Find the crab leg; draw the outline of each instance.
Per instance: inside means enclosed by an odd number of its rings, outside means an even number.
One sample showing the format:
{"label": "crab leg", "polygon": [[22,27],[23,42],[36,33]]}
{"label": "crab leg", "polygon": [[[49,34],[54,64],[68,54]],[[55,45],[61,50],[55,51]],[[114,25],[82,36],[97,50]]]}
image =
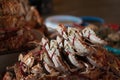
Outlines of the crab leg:
{"label": "crab leg", "polygon": [[38,75],[39,73],[39,76],[42,76],[43,70],[40,64],[39,63],[37,64],[31,68],[31,73],[35,74],[33,75]]}
{"label": "crab leg", "polygon": [[54,70],[53,67],[50,66],[44,62],[44,66],[46,70],[50,73],[55,72],[55,68]]}
{"label": "crab leg", "polygon": [[24,75],[21,70],[20,67],[19,63],[16,63],[14,66],[15,76],[16,74],[16,80],[24,80]]}

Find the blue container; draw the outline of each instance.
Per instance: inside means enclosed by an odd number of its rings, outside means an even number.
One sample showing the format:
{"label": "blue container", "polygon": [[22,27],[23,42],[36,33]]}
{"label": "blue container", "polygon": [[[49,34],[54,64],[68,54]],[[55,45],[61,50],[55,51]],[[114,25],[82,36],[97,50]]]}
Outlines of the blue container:
{"label": "blue container", "polygon": [[80,16],[80,17],[83,21],[82,26],[86,26],[90,23],[88,22],[96,22],[102,24],[106,23],[105,22],[104,19],[100,18],[101,17],[89,16]]}

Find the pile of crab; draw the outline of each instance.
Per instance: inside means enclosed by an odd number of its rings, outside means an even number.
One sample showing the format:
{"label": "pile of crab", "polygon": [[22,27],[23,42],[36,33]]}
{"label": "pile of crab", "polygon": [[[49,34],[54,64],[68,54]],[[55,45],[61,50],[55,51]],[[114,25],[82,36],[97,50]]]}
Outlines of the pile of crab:
{"label": "pile of crab", "polygon": [[55,38],[57,39],[50,40],[47,38],[46,37],[42,38],[40,43],[35,43],[39,46],[36,49],[31,51],[26,54],[20,54],[18,60],[19,60],[14,66],[6,68],[8,69],[8,70],[5,75],[4,74],[3,80],[120,80],[120,60],[115,56],[110,53],[103,48],[103,44],[104,45],[107,43],[103,40],[102,40],[98,37],[97,36],[93,30],[88,27],[84,28],[85,29],[80,29],[69,27],[68,28],[63,26],[64,25],[59,25],[59,26],[57,29],[57,30],[60,35]]}

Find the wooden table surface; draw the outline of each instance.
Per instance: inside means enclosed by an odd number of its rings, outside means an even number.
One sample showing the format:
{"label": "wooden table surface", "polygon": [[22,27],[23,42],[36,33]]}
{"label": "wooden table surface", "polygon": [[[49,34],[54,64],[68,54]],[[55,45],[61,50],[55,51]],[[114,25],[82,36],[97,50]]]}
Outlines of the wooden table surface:
{"label": "wooden table surface", "polygon": [[63,14],[64,16],[64,14],[68,15],[81,16],[94,16],[103,18],[106,22],[107,23],[115,23],[119,24],[120,22],[120,0],[57,0],[59,1],[55,0],[53,1],[55,1],[53,6],[54,8],[53,12],[52,13],[52,14],[45,16],[47,17],[51,15]]}

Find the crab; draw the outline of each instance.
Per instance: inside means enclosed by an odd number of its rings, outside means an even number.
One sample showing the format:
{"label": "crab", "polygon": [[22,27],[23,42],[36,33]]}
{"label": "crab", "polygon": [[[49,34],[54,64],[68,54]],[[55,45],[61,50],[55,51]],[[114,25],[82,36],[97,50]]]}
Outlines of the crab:
{"label": "crab", "polygon": [[[101,80],[114,79],[119,80],[120,76],[120,61],[114,56],[105,49],[102,47],[105,41],[96,36],[96,35],[91,29],[87,28],[80,30],[73,28],[67,28],[62,25],[61,24],[58,30],[58,32],[61,34],[55,38],[57,39],[54,39],[50,40],[46,37],[42,38],[41,43],[37,43],[37,48],[31,51],[26,54],[20,54],[19,57],[19,62],[15,64],[13,68],[14,68],[15,75],[17,80],[41,80],[45,79],[45,80],[49,79],[56,80],[60,79],[65,80],[65,79],[70,80],[75,78],[76,77],[80,78],[78,79],[92,80],[96,80],[103,79]],[[14,78],[9,75],[8,76],[10,78]],[[10,70],[13,67],[9,67]],[[95,39],[91,39],[94,38],[95,36]]]}
{"label": "crab", "polygon": [[19,60],[29,67],[33,67],[32,66],[34,62],[34,59],[33,54],[34,53],[30,52],[28,54],[24,56],[21,54],[19,56]]}
{"label": "crab", "polygon": [[83,37],[84,37],[90,40],[92,43],[105,45],[107,44],[107,42],[99,38],[95,33],[90,27],[87,27],[81,31]]}
{"label": "crab", "polygon": [[57,49],[57,45],[58,45],[56,40],[51,40],[50,45],[50,47],[48,43],[44,43],[48,41],[43,38],[42,40],[43,44],[46,44],[45,48],[47,51],[49,55],[49,56],[52,60],[54,64],[56,69],[60,71],[68,71],[68,69],[64,62],[63,62],[61,57],[60,54],[58,47]]}

